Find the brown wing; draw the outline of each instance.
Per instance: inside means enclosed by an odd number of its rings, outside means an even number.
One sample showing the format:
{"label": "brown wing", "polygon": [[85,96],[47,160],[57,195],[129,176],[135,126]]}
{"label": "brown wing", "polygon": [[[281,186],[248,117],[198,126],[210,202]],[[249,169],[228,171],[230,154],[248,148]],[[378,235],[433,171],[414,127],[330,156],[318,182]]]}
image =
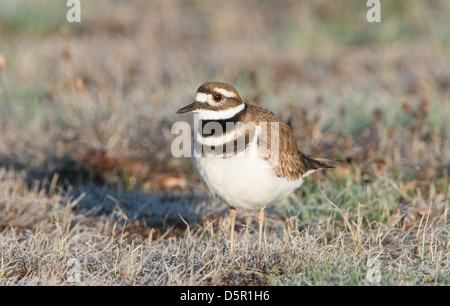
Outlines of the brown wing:
{"label": "brown wing", "polygon": [[[286,178],[290,180],[296,180],[305,175],[309,170],[313,170],[325,168],[334,168],[319,161],[315,160],[299,151],[298,146],[292,131],[288,125],[280,118],[268,110],[249,104],[247,114],[249,117],[246,121],[253,121],[262,128],[261,133],[258,140],[258,144],[264,158],[270,162],[270,164],[278,176]],[[255,120],[256,116],[257,111],[259,120]]]}

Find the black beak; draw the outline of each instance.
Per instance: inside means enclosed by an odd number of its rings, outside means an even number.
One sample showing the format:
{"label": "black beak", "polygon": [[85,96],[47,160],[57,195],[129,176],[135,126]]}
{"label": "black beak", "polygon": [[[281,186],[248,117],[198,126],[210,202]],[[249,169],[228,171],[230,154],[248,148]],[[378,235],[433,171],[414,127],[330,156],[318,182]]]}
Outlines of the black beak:
{"label": "black beak", "polygon": [[175,113],[179,114],[189,112],[191,112],[198,109],[202,106],[203,103],[194,101],[194,102],[180,109]]}

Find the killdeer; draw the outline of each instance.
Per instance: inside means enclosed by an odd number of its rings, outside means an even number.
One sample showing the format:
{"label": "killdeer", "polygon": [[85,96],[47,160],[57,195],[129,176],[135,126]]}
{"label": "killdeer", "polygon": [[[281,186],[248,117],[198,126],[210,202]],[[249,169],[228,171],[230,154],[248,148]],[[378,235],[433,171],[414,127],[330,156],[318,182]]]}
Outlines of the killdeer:
{"label": "killdeer", "polygon": [[194,132],[194,138],[192,146],[193,161],[198,174],[209,192],[230,206],[231,231],[230,240],[230,252],[234,251],[234,230],[236,214],[236,208],[248,208],[259,209],[258,219],[259,225],[259,245],[261,244],[264,216],[264,206],[285,198],[302,185],[304,177],[320,169],[335,168],[322,161],[312,158],[300,151],[291,129],[284,121],[269,110],[243,102],[236,89],[227,83],[217,82],[206,82],[197,89],[194,102],[178,110],[178,114],[189,112],[195,113]]}

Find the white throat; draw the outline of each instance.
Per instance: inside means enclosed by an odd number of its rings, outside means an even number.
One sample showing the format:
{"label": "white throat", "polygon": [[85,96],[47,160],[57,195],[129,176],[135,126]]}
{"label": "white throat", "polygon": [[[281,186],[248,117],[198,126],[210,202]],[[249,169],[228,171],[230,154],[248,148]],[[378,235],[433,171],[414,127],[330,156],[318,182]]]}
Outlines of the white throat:
{"label": "white throat", "polygon": [[221,110],[208,110],[200,109],[193,111],[196,115],[197,114],[199,119],[204,120],[219,120],[228,119],[233,117],[240,112],[245,108],[245,104],[243,103],[239,105],[232,108]]}

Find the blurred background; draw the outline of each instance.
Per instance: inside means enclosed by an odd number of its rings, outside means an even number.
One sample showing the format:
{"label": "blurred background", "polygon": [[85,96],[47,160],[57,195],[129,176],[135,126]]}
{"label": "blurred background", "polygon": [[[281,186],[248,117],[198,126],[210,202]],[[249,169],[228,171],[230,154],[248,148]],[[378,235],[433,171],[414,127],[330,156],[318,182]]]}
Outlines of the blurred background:
{"label": "blurred background", "polygon": [[[450,2],[446,0],[381,1],[381,23],[368,23],[366,1],[288,1],[237,0],[223,1],[187,0],[81,1],[81,22],[68,23],[66,1],[36,0],[0,1],[0,167],[25,171],[27,181],[50,185],[53,178],[61,189],[79,188],[86,195],[80,205],[91,207],[99,205],[107,212],[119,201],[133,217],[145,213],[148,220],[154,211],[143,212],[142,201],[173,204],[176,213],[189,195],[207,196],[199,182],[190,158],[174,159],[170,151],[171,143],[176,136],[170,133],[172,123],[181,120],[191,123],[192,117],[176,115],[175,111],[192,100],[199,85],[212,80],[228,82],[236,87],[245,101],[267,107],[290,123],[303,152],[315,156],[343,160],[349,164],[333,175],[351,175],[363,184],[369,184],[380,172],[397,182],[410,183],[408,191],[447,195],[450,164],[449,121],[450,109]],[[397,202],[405,202],[404,195]]]}

